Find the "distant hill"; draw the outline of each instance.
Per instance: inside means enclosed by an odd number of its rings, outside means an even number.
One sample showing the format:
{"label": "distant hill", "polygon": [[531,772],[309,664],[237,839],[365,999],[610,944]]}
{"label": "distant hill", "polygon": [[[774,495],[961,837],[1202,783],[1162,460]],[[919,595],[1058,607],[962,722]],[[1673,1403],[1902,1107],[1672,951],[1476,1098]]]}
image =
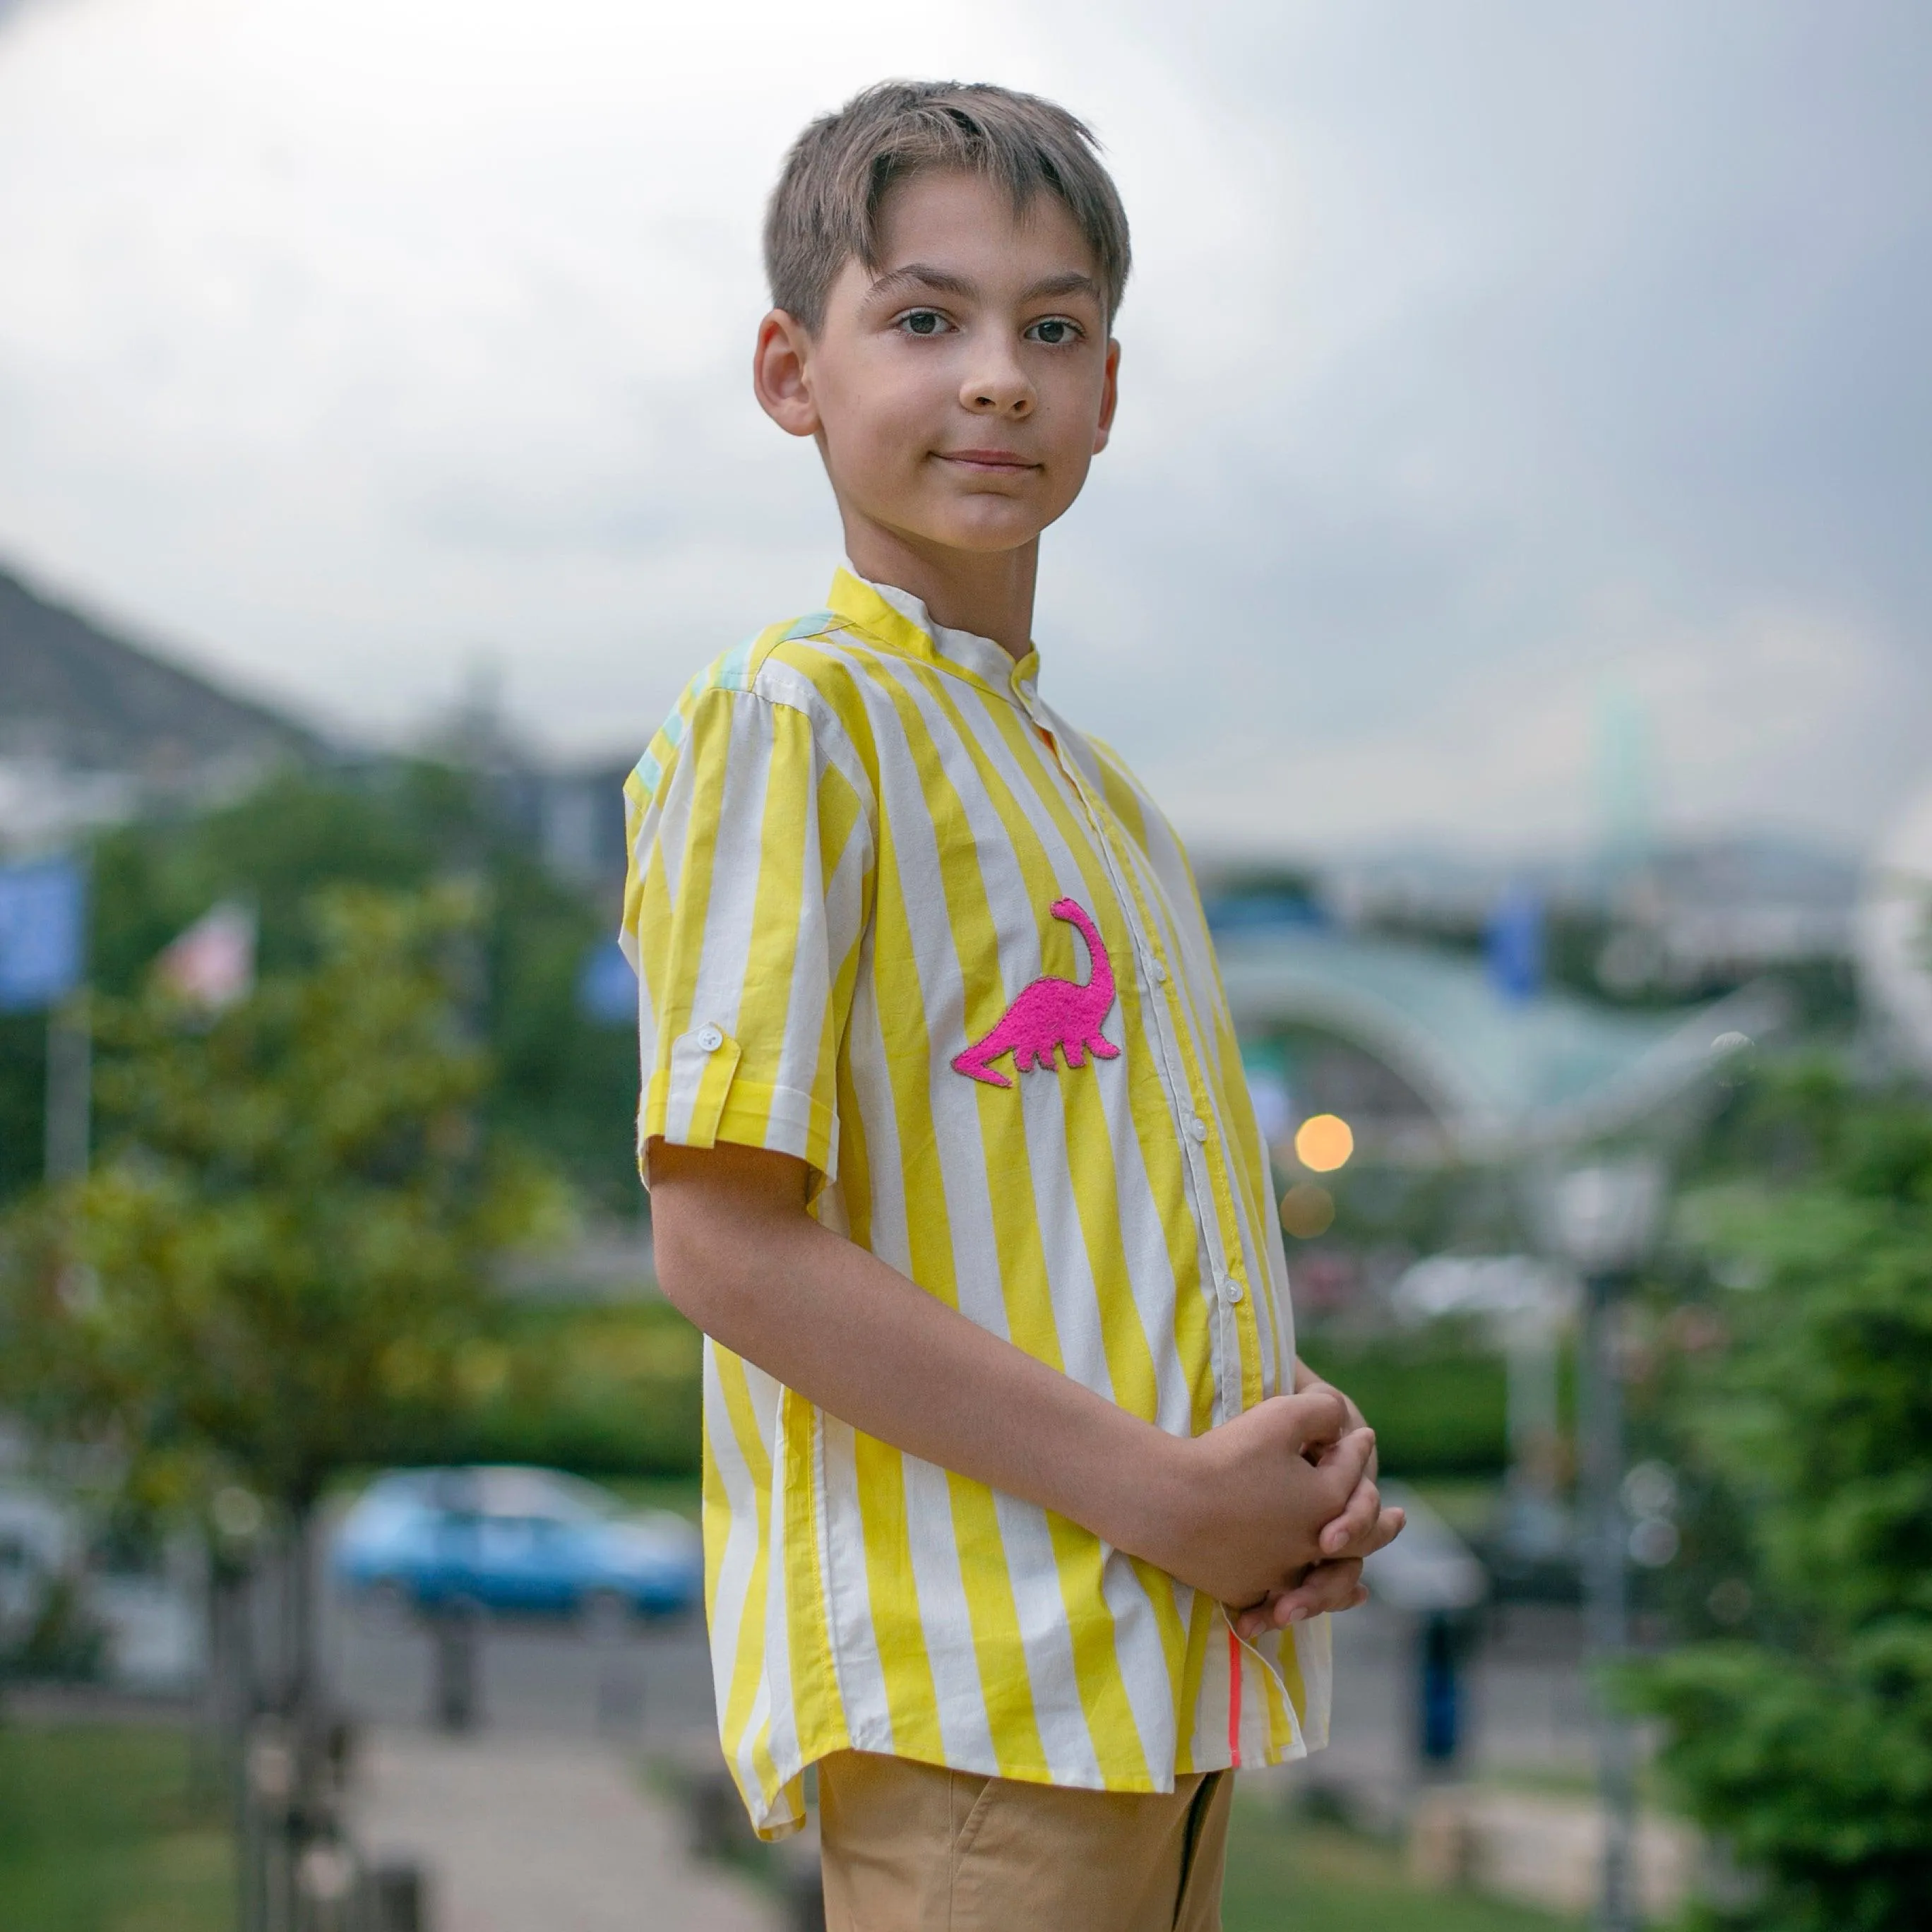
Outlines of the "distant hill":
{"label": "distant hill", "polygon": [[198,784],[291,759],[304,760],[322,755],[325,747],[315,734],[268,707],[231,694],[205,679],[108,632],[75,609],[42,595],[9,571],[0,568],[0,759],[30,760],[70,772],[112,774],[146,785],[194,789]]}

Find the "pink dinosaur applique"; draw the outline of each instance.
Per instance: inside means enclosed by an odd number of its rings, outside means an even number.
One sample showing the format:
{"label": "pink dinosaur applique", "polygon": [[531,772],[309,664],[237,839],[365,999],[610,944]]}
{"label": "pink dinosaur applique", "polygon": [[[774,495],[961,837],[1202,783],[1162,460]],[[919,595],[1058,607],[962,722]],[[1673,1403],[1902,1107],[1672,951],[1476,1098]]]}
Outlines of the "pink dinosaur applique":
{"label": "pink dinosaur applique", "polygon": [[1052,915],[1073,926],[1086,942],[1090,962],[1090,979],[1084,983],[1046,976],[1024,987],[993,1029],[952,1060],[952,1070],[981,1084],[1010,1088],[1014,1082],[994,1069],[991,1063],[1011,1052],[1016,1072],[1036,1066],[1057,1072],[1056,1049],[1064,1052],[1070,1070],[1082,1067],[1087,1052],[1103,1060],[1118,1057],[1121,1050],[1106,1039],[1101,1029],[1114,1003],[1115,986],[1106,949],[1093,921],[1076,900],[1064,897],[1052,905]]}

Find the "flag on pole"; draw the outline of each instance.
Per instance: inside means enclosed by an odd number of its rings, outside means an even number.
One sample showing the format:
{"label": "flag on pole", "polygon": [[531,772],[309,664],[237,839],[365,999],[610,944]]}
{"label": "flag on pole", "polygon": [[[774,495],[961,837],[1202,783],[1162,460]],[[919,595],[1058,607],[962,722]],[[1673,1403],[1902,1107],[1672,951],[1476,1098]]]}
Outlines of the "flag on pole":
{"label": "flag on pole", "polygon": [[85,949],[86,887],[83,869],[70,860],[58,858],[0,866],[0,1011],[28,1011],[55,1006],[77,986],[82,980]]}
{"label": "flag on pole", "polygon": [[638,1010],[638,988],[636,973],[616,940],[602,941],[588,952],[581,964],[578,982],[578,1000],[580,1011],[595,1024],[607,1026],[635,1024]]}
{"label": "flag on pole", "polygon": [[254,986],[257,922],[254,910],[238,902],[224,900],[184,931],[158,956],[153,972],[158,986],[176,998],[212,1014],[247,997]]}

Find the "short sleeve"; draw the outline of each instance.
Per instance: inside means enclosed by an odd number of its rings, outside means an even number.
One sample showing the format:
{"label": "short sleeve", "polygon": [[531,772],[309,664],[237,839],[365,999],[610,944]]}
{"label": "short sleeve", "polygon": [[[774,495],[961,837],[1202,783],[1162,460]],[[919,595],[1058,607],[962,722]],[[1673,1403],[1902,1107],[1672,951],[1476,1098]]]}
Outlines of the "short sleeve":
{"label": "short sleeve", "polygon": [[836,1178],[838,1148],[838,1060],[849,1013],[869,880],[870,836],[860,792],[820,740],[825,727],[803,709],[745,689],[712,687],[695,694],[674,743],[654,742],[650,792],[634,795],[624,942],[639,973],[641,1092],[638,1139],[640,1161],[651,1138],[704,1148],[723,1141],[795,1155],[809,1164],[820,1184]]}

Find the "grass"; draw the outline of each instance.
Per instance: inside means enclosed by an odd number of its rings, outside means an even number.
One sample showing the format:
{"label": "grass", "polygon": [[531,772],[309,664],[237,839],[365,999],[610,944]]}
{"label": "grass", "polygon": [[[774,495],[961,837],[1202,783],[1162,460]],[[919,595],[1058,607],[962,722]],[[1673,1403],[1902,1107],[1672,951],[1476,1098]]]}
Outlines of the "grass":
{"label": "grass", "polygon": [[1231,1828],[1223,1910],[1224,1932],[1304,1932],[1304,1928],[1345,1928],[1350,1932],[1578,1932],[1574,1920],[1471,1892],[1426,1890],[1406,1882],[1400,1858],[1388,1846],[1329,1823],[1285,1822],[1274,1808],[1238,1794]]}
{"label": "grass", "polygon": [[185,1732],[170,1726],[0,1724],[0,1922],[8,1932],[230,1932],[233,1880],[228,1836],[208,1809],[189,1803],[189,1742]]}

